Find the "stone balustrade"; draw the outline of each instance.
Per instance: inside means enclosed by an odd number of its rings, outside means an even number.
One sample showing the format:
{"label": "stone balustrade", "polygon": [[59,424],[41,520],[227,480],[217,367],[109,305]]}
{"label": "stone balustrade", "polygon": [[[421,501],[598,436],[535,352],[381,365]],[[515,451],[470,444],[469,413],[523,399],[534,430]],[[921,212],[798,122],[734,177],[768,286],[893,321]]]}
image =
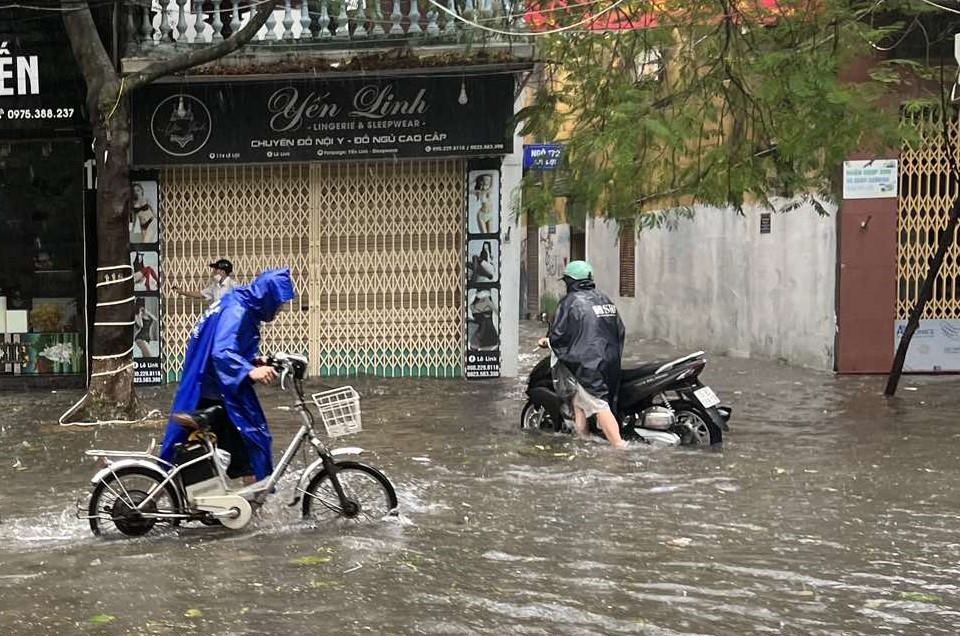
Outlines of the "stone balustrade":
{"label": "stone balustrade", "polygon": [[[421,46],[513,40],[513,35],[496,34],[476,27],[454,17],[428,0],[280,0],[276,9],[251,42],[254,46],[270,45],[317,46],[350,48],[355,46],[390,47],[403,42]],[[256,7],[256,0],[152,0],[152,8],[140,7],[127,16],[126,55],[133,56],[160,54],[173,48],[195,46],[221,41],[247,23]],[[525,5],[522,0],[435,0],[449,11],[467,21],[522,35],[528,31],[524,18]]]}

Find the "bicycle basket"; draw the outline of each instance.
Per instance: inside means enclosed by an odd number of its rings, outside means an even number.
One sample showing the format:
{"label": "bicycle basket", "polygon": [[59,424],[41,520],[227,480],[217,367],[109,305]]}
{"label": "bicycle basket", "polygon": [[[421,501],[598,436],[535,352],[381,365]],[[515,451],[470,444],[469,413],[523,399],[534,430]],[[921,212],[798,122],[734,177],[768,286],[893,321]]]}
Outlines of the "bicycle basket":
{"label": "bicycle basket", "polygon": [[361,413],[359,399],[359,394],[350,386],[317,393],[310,396],[318,409],[320,416],[328,435],[333,438],[355,433],[361,431]]}

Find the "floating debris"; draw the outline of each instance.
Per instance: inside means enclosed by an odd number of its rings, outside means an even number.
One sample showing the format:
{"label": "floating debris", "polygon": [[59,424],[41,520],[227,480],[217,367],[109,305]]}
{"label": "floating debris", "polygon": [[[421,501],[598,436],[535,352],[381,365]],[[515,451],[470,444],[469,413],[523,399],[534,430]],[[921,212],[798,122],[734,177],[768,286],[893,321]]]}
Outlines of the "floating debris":
{"label": "floating debris", "polygon": [[96,625],[102,625],[111,623],[117,620],[117,617],[112,615],[106,614],[98,614],[90,618],[89,623]]}
{"label": "floating debris", "polygon": [[325,564],[331,561],[331,557],[313,555],[309,555],[290,560],[291,565],[304,566],[315,566]]}

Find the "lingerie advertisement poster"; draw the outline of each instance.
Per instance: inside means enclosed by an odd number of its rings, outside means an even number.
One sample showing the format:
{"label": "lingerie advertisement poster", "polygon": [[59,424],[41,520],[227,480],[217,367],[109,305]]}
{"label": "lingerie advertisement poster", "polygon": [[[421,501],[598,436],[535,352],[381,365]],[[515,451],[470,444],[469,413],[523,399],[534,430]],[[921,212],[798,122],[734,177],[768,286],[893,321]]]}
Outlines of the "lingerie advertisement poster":
{"label": "lingerie advertisement poster", "polygon": [[498,169],[477,169],[468,171],[466,264],[467,282],[466,312],[467,344],[464,375],[468,379],[500,378],[500,200],[500,175]]}
{"label": "lingerie advertisement poster", "polygon": [[134,285],[134,332],[133,355],[136,365],[134,373],[134,383],[140,385],[161,384],[163,378],[161,364],[161,336],[160,261],[158,187],[156,180],[136,180],[131,182],[131,206],[129,222],[131,251],[130,256]]}

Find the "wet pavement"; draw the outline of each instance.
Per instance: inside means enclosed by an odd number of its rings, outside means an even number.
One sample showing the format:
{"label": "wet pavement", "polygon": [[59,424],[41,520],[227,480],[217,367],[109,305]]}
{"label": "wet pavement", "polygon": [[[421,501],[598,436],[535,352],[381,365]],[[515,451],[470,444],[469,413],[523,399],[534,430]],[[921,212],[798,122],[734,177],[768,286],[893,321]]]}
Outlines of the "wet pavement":
{"label": "wet pavement", "polygon": [[[142,449],[162,432],[160,423],[92,429],[59,428],[55,417],[79,396],[74,393],[0,394],[0,634],[544,634],[746,635],[751,634],[955,634],[960,632],[960,474],[959,379],[907,378],[898,400],[881,398],[882,378],[845,378],[763,362],[711,357],[704,378],[735,411],[722,452],[640,447],[623,453],[560,436],[518,431],[523,384],[515,379],[484,382],[358,379],[352,382],[362,394],[365,431],[344,441],[368,449],[365,459],[383,468],[398,486],[402,517],[370,527],[307,528],[289,502],[291,477],[250,528],[236,532],[192,525],[134,540],[104,541],[92,537],[85,521],[74,519],[74,499],[86,489],[95,467],[82,451],[95,447]],[[278,453],[295,429],[286,393],[261,391]],[[633,342],[628,351],[635,360],[676,353],[663,345]],[[171,391],[167,388],[142,392],[147,402],[166,409]],[[526,326],[524,350],[532,351],[534,332]],[[527,352],[522,363],[528,370],[539,357]]]}

